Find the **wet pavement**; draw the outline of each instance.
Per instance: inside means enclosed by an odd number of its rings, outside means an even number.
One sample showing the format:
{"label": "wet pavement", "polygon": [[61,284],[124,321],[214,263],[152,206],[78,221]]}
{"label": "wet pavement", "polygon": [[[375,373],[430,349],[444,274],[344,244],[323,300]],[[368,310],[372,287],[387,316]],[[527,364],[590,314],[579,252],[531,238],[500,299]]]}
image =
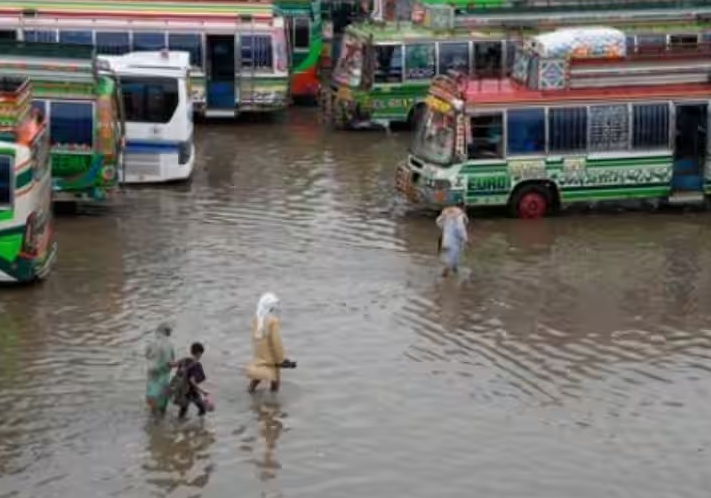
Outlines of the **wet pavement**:
{"label": "wet pavement", "polygon": [[[408,147],[408,133],[329,133],[318,126],[315,110],[298,110],[281,123],[210,124],[197,130],[201,158],[193,181],[186,186],[137,188],[126,191],[122,206],[109,214],[58,218],[60,253],[53,275],[41,286],[1,291],[0,310],[0,498],[11,497],[361,497],[365,496],[535,498],[663,497],[706,498],[711,487],[711,278],[711,213],[574,214],[528,223],[495,216],[472,219],[472,245],[461,276],[442,282],[435,251],[437,233],[432,216],[410,210],[395,199],[392,173]],[[145,380],[143,350],[154,326],[167,317],[175,322],[174,341],[182,354],[194,339],[206,343],[204,363],[218,409],[202,425],[195,416],[179,425],[171,415],[163,426],[151,425],[143,401]],[[281,394],[249,397],[241,370],[250,354],[250,319],[260,293],[271,289],[281,297],[285,347],[300,368],[287,372]]]}

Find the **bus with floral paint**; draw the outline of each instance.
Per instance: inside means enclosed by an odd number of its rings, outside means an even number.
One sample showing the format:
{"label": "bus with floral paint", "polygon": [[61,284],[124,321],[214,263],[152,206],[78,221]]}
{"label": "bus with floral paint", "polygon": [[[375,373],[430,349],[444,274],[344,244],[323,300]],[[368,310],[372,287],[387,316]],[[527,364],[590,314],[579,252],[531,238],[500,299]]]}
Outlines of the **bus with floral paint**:
{"label": "bus with floral paint", "polygon": [[33,83],[33,107],[47,120],[55,202],[103,202],[117,192],[119,170],[123,168],[125,133],[122,101],[119,85],[114,75],[100,64],[93,48],[85,46],[20,42],[0,39],[0,76],[28,77]]}
{"label": "bus with floral paint", "polygon": [[284,111],[288,103],[289,79],[288,54],[284,18],[276,15],[272,1],[205,0],[121,0],[110,2],[66,2],[62,0],[0,0],[0,37],[24,41],[95,46],[98,54],[112,56],[141,51],[184,51],[191,54],[191,95],[197,114],[209,117],[233,117],[243,112],[271,113]]}
{"label": "bus with floral paint", "polygon": [[408,123],[413,126],[422,114],[428,87],[434,78],[454,70],[482,77],[499,77],[511,74],[516,48],[526,36],[563,26],[610,25],[626,31],[629,50],[639,52],[683,48],[692,50],[711,39],[711,4],[698,2],[684,2],[684,7],[668,0],[652,2],[604,2],[610,9],[604,10],[601,2],[578,1],[514,2],[527,8],[520,11],[512,2],[496,1],[486,3],[454,0],[421,0],[413,9],[411,22],[369,21],[354,23],[346,29],[342,49],[323,103],[326,118],[339,128],[389,127],[392,123]]}
{"label": "bus with floral paint", "polygon": [[532,37],[517,52],[511,78],[485,79],[459,74],[437,76],[425,101],[426,111],[416,131],[407,163],[397,168],[396,187],[412,203],[437,208],[462,200],[469,206],[505,206],[519,218],[537,218],[556,211],[564,204],[639,199],[675,203],[704,203],[711,193],[711,158],[708,154],[709,107],[711,103],[711,48],[708,44],[690,52],[630,53],[624,33],[610,28],[563,29]]}
{"label": "bus with floral paint", "polygon": [[0,77],[0,283],[29,282],[45,278],[50,272],[57,250],[53,235],[51,200],[52,192],[47,125],[40,114],[31,110],[31,84],[27,78]]}

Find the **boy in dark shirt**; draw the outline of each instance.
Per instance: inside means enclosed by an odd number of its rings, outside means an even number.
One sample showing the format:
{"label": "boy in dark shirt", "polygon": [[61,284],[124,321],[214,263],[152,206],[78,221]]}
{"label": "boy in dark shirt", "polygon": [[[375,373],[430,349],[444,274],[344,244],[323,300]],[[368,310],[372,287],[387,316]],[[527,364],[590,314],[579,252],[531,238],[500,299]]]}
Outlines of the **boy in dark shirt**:
{"label": "boy in dark shirt", "polygon": [[197,342],[192,344],[190,349],[191,357],[187,357],[180,361],[178,374],[183,376],[184,387],[176,400],[176,404],[180,407],[179,418],[185,418],[190,404],[193,403],[198,408],[199,416],[204,416],[206,412],[206,408],[202,396],[209,394],[199,386],[206,380],[206,376],[200,360],[204,352],[204,347],[201,343]]}

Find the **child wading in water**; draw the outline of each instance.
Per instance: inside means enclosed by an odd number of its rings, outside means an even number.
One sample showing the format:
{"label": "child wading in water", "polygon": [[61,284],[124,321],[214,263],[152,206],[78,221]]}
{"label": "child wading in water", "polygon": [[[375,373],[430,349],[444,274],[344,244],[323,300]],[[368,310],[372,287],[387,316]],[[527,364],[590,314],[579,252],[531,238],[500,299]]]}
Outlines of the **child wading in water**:
{"label": "child wading in water", "polygon": [[209,395],[207,391],[199,386],[207,379],[202,365],[200,361],[204,352],[204,346],[198,342],[192,344],[190,350],[191,356],[184,358],[178,362],[178,370],[172,381],[173,402],[180,408],[179,414],[179,418],[182,419],[186,417],[190,403],[194,404],[198,409],[199,416],[204,416],[207,410],[203,396]]}

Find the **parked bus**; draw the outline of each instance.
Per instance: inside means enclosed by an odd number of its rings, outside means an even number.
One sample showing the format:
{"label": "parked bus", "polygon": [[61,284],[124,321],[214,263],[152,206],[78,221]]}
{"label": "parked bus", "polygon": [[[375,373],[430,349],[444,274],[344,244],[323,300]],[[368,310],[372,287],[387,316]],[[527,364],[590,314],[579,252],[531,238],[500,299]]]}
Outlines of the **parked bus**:
{"label": "parked bus", "polygon": [[94,45],[101,55],[121,55],[133,51],[158,51],[164,49],[189,52],[192,64],[191,79],[192,99],[199,114],[209,117],[232,117],[242,112],[281,112],[287,107],[289,73],[284,18],[275,16],[272,2],[245,2],[222,0],[201,1],[135,0],[120,0],[112,2],[65,2],[61,0],[0,0],[0,36],[27,41],[56,42],[68,44]]}
{"label": "parked bus", "polygon": [[313,100],[317,95],[320,87],[318,71],[323,49],[323,33],[321,0],[276,0],[277,12],[286,19],[287,38],[289,49],[291,73],[290,86],[291,95],[296,102],[308,101]]}
{"label": "parked bus", "polygon": [[396,183],[400,192],[413,202],[436,208],[463,200],[470,206],[507,206],[515,217],[537,218],[556,211],[564,203],[648,199],[672,203],[703,203],[711,191],[711,160],[707,152],[711,80],[711,48],[708,44],[695,51],[651,54],[627,53],[624,33],[607,28],[558,31],[533,37],[517,54],[512,78],[480,79],[463,75],[436,77],[426,99],[427,110],[416,132],[407,164],[398,168]]}
{"label": "parked bus", "polygon": [[108,63],[120,82],[126,122],[126,136],[125,167],[120,181],[127,184],[136,183],[154,183],[185,180],[191,177],[195,161],[193,111],[189,93],[190,53],[161,51],[157,52],[135,52],[119,56],[99,56]]}
{"label": "parked bus", "polygon": [[34,43],[0,40],[0,76],[29,77],[33,84],[33,105],[48,121],[54,197],[54,202],[102,202],[114,194],[118,187],[118,172],[123,166],[124,126],[122,100],[117,82],[111,74],[102,70],[92,48],[72,45]]}
{"label": "parked bus", "polygon": [[486,15],[490,10],[484,9],[474,13],[463,13],[447,5],[420,4],[413,12],[413,22],[365,22],[353,24],[346,29],[344,48],[334,71],[329,94],[322,100],[325,114],[338,128],[388,127],[393,123],[415,123],[422,112],[427,89],[435,76],[455,70],[483,77],[502,76],[510,73],[516,48],[526,35],[570,24],[599,24],[604,15],[605,22],[625,30],[629,36],[628,43],[639,51],[650,50],[657,52],[660,46],[671,47],[684,46],[694,48],[700,43],[711,38],[711,24],[702,16],[711,14],[711,6],[662,10],[637,8],[604,13],[600,10],[584,10],[579,3],[574,11],[551,8],[542,11]]}
{"label": "parked bus", "polygon": [[291,76],[290,91],[295,103],[313,103],[319,95],[324,77],[329,77],[333,62],[337,58],[341,39],[347,25],[360,17],[363,11],[361,2],[357,0],[275,0],[277,12],[286,19],[288,41],[290,57]]}
{"label": "parked bus", "polygon": [[48,134],[45,121],[39,114],[31,110],[31,84],[27,78],[1,77],[0,82],[0,282],[27,282],[45,278],[49,274],[56,255],[56,244],[53,237],[51,198],[52,192]]}

